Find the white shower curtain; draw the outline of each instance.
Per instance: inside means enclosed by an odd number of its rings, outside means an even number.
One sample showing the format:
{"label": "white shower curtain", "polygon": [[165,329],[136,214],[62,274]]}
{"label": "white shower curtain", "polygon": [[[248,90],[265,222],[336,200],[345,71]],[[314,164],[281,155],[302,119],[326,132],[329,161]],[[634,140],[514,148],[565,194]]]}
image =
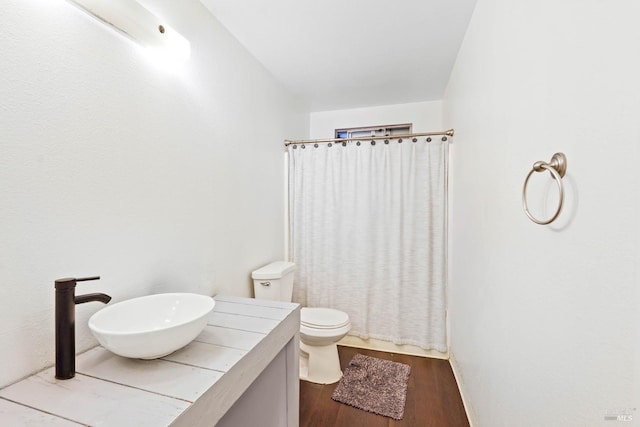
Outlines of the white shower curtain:
{"label": "white shower curtain", "polygon": [[291,257],[297,266],[293,299],[304,306],[335,308],[349,313],[352,324],[351,335],[419,346],[425,349],[447,350],[445,325],[446,231],[446,211],[448,143],[440,137],[420,137],[417,141],[392,139],[358,143],[289,145],[289,205]]}

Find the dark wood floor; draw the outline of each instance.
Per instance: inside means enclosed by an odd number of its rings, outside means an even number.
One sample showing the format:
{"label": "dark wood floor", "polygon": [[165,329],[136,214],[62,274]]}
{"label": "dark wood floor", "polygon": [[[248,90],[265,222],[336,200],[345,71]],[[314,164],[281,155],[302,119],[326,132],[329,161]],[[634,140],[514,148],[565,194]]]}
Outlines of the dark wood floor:
{"label": "dark wood floor", "polygon": [[300,427],[418,427],[470,427],[449,361],[338,346],[342,370],[348,365],[353,356],[358,353],[407,364],[412,367],[408,385],[406,405],[403,419],[399,421],[386,417],[366,412],[332,400],[331,396],[337,384],[319,385],[304,381],[300,381]]}

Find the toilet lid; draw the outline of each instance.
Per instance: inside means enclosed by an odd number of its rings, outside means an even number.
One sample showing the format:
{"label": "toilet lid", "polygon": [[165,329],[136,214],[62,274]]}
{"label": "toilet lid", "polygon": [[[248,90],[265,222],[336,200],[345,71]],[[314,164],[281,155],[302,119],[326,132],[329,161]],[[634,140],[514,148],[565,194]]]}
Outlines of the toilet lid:
{"label": "toilet lid", "polygon": [[328,329],[339,328],[349,323],[349,316],[344,312],[338,310],[327,308],[311,308],[303,307],[301,310],[301,324],[308,327],[323,329]]}

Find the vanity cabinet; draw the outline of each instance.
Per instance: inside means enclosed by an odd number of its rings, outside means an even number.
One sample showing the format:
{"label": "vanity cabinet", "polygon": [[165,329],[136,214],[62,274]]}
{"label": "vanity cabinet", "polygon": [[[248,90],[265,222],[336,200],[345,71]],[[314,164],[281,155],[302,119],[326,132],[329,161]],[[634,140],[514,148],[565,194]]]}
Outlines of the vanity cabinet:
{"label": "vanity cabinet", "polygon": [[226,296],[215,296],[216,305],[203,332],[186,347],[160,359],[150,360],[127,359],[113,354],[99,346],[77,356],[75,378],[68,380],[55,380],[53,367],[0,390],[0,419],[3,425],[17,426],[39,424],[70,426],[84,425],[117,426],[127,425],[146,426],[208,426],[231,427],[257,425],[266,427],[299,426],[299,339],[300,309],[297,304]]}

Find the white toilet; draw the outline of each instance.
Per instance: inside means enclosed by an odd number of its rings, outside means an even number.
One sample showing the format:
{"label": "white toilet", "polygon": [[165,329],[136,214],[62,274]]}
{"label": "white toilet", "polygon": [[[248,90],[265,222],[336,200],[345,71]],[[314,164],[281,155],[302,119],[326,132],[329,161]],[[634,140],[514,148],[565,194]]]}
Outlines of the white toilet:
{"label": "white toilet", "polygon": [[[300,342],[300,379],[321,384],[329,384],[337,382],[342,376],[337,349],[337,342],[347,334],[351,327],[348,315],[341,311],[328,308],[311,308],[303,307],[301,311]],[[291,301],[293,289],[294,263],[282,261],[276,261],[252,272],[255,296],[258,299],[264,299],[286,301]]]}

